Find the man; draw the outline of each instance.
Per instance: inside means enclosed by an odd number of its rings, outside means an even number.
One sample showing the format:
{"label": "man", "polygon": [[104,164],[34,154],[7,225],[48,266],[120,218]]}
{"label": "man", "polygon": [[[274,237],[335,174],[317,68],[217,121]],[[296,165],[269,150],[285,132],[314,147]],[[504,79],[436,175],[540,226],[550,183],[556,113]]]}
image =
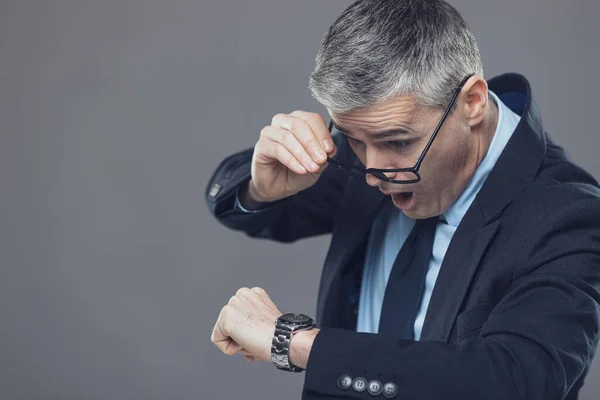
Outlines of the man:
{"label": "man", "polygon": [[262,131],[254,149],[235,154],[220,164],[205,193],[210,209],[221,223],[254,237],[286,242],[331,232],[331,243],[321,278],[315,327],[309,316],[282,313],[262,288],[241,288],[220,313],[211,339],[226,355],[241,353],[249,360],[272,360],[279,369],[306,372],[303,399],[366,399],[374,396],[403,399],[576,399],[590,365],[599,336],[600,268],[600,193],[596,180],[568,160],[563,149],[552,142],[545,132],[527,80],[518,74],[506,74],[486,82],[475,38],[457,11],[444,1],[357,0],[334,22],[323,40],[310,81],[311,94],[330,112],[331,125],[315,114],[300,111],[278,115]]}

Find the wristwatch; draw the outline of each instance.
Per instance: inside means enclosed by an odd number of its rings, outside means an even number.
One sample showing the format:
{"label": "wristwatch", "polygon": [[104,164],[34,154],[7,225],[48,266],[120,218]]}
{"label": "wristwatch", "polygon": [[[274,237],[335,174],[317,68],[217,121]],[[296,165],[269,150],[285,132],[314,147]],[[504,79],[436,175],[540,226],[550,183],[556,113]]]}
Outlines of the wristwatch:
{"label": "wristwatch", "polygon": [[281,316],[277,319],[275,329],[271,350],[271,360],[277,368],[285,371],[296,372],[301,372],[305,370],[293,365],[289,359],[289,350],[292,337],[296,332],[313,329],[315,326],[313,319],[303,314],[288,313]]}

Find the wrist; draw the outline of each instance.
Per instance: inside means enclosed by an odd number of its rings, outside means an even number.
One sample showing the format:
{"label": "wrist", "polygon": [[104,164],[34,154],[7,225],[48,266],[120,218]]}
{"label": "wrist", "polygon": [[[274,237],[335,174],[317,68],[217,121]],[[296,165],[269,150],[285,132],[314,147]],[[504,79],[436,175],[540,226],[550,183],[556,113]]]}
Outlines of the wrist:
{"label": "wrist", "polygon": [[257,193],[251,179],[247,184],[241,187],[239,191],[239,201],[243,207],[249,210],[256,210],[262,208],[273,202],[268,200],[264,199]]}
{"label": "wrist", "polygon": [[293,365],[303,369],[306,369],[313,343],[319,331],[320,330],[316,328],[308,330],[300,331],[294,334],[290,342],[289,359]]}

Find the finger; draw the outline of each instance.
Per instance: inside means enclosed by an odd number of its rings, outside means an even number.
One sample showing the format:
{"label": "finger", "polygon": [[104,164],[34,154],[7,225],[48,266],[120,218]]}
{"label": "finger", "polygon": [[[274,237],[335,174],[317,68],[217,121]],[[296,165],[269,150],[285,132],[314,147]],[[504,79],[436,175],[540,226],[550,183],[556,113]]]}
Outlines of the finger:
{"label": "finger", "polygon": [[314,134],[317,138],[323,150],[327,153],[332,153],[334,150],[334,144],[332,136],[327,124],[323,118],[319,114],[315,113],[311,113],[299,110],[298,110],[291,113],[291,115],[298,117],[304,120],[310,127]]}
{"label": "finger", "polygon": [[329,152],[329,157],[332,158],[336,156],[338,149],[334,141],[333,143],[333,150],[330,154]]}
{"label": "finger", "polygon": [[250,362],[257,360],[257,358],[250,353],[244,349],[242,348],[238,353],[243,355],[249,363]]}
{"label": "finger", "polygon": [[305,150],[316,164],[321,164],[325,162],[327,156],[320,143],[315,133],[307,122],[301,118],[289,115],[281,114],[277,114],[273,119],[273,124],[278,125],[292,133],[292,134],[300,143]]}
{"label": "finger", "polygon": [[[266,129],[265,132],[267,138],[274,142],[279,144],[287,150],[295,159],[299,161],[306,170],[314,173],[319,170],[319,165],[314,161],[292,131],[276,127],[272,127],[271,129]],[[285,153],[280,149],[276,149],[276,155],[285,156]]]}
{"label": "finger", "polygon": [[[282,145],[264,136],[257,142],[256,149],[261,152],[267,157],[278,161],[294,173],[301,175],[307,174],[308,172],[304,166]],[[270,129],[272,127],[266,127]]]}
{"label": "finger", "polygon": [[243,355],[247,362],[249,362],[249,363],[254,361],[258,359],[246,350],[244,348],[240,348],[237,352],[237,354]]}
{"label": "finger", "polygon": [[262,296],[264,296],[269,297],[267,293],[263,288],[259,287],[254,287],[250,290]]}
{"label": "finger", "polygon": [[260,301],[271,308],[276,308],[276,306],[273,301],[269,295],[263,288],[259,287],[252,287],[251,292],[255,293]]}
{"label": "finger", "polygon": [[238,352],[238,353],[244,355],[244,356],[248,356],[255,357],[252,354],[245,349],[243,348],[241,348]]}
{"label": "finger", "polygon": [[[291,170],[298,174],[303,175],[313,172],[308,170],[305,166],[300,163],[296,157],[282,144],[273,142],[274,150],[277,159],[285,165]],[[312,164],[311,160],[311,168],[317,164]]]}
{"label": "finger", "polygon": [[241,346],[234,341],[230,337],[227,341],[223,351],[226,355],[232,356],[238,353],[241,348]]}
{"label": "finger", "polygon": [[221,311],[212,332],[211,336],[211,340],[219,350],[228,355],[236,354],[241,348],[227,333],[224,328],[225,322],[228,312],[230,306],[226,305]]}
{"label": "finger", "polygon": [[216,328],[211,337],[211,340],[220,351],[228,355],[233,355],[237,353],[241,348],[241,346],[237,344],[234,340],[227,336],[222,333],[220,329]]}

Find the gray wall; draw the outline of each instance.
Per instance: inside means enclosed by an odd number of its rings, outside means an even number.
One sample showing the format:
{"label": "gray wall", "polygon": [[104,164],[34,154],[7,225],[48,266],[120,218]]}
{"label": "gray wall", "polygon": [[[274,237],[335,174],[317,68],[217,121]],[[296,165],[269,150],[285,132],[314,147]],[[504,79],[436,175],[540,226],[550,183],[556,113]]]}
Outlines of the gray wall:
{"label": "gray wall", "polygon": [[[283,310],[314,313],[318,279],[327,244],[325,236],[291,245],[254,241],[219,226],[206,210],[202,195],[209,176],[223,156],[252,145],[273,114],[296,110],[325,111],[309,97],[306,85],[321,34],[350,1],[292,1],[270,0],[239,1],[165,0],[4,0],[0,2],[0,264],[0,399],[262,399],[299,398],[303,375],[280,373],[267,364],[246,364],[242,357],[227,358],[210,343],[210,333],[219,311],[240,286],[264,286]],[[488,76],[510,71],[525,73],[533,84],[548,130],[569,149],[576,161],[600,178],[597,92],[598,38],[597,0],[453,0],[477,34]],[[581,398],[591,400],[599,389],[600,367],[598,361]]]}

